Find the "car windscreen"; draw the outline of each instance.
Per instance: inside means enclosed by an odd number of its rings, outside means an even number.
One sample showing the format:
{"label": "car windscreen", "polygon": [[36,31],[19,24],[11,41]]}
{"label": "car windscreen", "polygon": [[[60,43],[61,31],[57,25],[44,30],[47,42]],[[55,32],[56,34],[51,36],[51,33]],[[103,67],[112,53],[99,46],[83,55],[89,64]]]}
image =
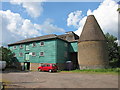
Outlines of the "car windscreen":
{"label": "car windscreen", "polygon": [[56,65],[54,64],[51,66],[56,67]]}

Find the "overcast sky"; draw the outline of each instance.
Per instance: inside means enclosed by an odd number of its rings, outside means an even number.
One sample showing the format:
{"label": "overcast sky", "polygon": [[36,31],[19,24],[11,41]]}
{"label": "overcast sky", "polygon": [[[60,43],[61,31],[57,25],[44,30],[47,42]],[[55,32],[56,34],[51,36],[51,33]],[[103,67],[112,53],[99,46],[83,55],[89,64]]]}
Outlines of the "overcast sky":
{"label": "overcast sky", "polygon": [[73,31],[80,36],[82,29],[86,20],[87,16],[93,14],[96,18],[104,33],[106,33],[108,32],[113,35],[117,37],[118,37],[118,11],[117,13],[118,3],[113,0],[105,0],[101,2],[24,2],[20,0],[10,0],[10,2],[4,2],[0,3],[1,6],[2,4],[2,8],[0,8],[0,17],[2,20],[2,22],[0,22],[0,27],[2,31],[0,34],[2,34],[2,40],[0,40],[0,46],[3,42],[3,45],[8,45],[6,44],[11,43],[27,38],[35,37],[48,34],[55,34],[60,35],[58,34],[63,34],[68,31]]}

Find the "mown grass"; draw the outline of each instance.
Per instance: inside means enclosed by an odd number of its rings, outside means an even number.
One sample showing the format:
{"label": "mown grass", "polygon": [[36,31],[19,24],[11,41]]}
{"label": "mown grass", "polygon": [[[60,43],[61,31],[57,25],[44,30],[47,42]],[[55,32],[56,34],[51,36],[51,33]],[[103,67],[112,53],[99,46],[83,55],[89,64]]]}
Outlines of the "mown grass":
{"label": "mown grass", "polygon": [[77,70],[66,71],[62,71],[60,72],[65,72],[78,73],[99,73],[112,74],[118,74],[119,73],[120,75],[120,68],[112,68],[108,69],[87,69],[81,70],[77,69]]}

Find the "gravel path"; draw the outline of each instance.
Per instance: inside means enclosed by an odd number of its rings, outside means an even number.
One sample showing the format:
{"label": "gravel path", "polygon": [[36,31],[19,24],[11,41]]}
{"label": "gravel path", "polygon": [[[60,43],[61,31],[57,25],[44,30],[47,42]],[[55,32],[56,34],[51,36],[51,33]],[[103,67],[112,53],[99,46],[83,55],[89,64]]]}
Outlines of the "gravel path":
{"label": "gravel path", "polygon": [[118,75],[102,74],[91,74],[75,73],[56,73],[40,72],[13,72],[11,73],[4,73],[2,74],[3,80],[7,81],[9,82],[8,86],[13,87],[15,87],[20,88],[18,87],[27,88],[118,88]]}

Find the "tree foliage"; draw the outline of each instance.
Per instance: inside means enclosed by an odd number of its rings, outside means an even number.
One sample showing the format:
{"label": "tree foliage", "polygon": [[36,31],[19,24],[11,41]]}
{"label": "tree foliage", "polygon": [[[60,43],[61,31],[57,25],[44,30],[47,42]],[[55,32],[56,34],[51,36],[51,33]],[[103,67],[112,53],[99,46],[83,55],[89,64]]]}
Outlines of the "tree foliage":
{"label": "tree foliage", "polygon": [[117,10],[120,14],[120,8],[119,8]]}
{"label": "tree foliage", "polygon": [[116,43],[117,38],[115,36],[111,35],[108,33],[106,34],[105,34],[107,41],[108,51],[109,61],[109,65],[112,67],[120,67],[120,46],[119,48],[117,41]]}
{"label": "tree foliage", "polygon": [[14,58],[14,53],[13,53],[8,49],[4,47],[0,47],[0,60],[5,61],[6,61],[7,65],[7,66],[11,66],[13,62]]}

